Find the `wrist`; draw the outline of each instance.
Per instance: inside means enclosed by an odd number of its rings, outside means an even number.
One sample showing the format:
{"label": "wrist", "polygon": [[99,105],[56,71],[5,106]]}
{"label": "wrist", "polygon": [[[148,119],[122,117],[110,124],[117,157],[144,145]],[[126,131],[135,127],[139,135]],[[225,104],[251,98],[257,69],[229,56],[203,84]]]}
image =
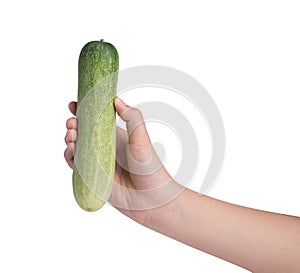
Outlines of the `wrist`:
{"label": "wrist", "polygon": [[[174,221],[175,215],[179,210],[179,205],[178,200],[182,194],[187,189],[182,186],[172,179],[171,178],[168,182],[159,187],[148,190],[138,190],[128,189],[119,185],[115,185],[112,196],[110,198],[110,203],[121,212],[135,221],[151,229],[158,231],[164,226],[168,224],[168,221]],[[127,196],[127,198],[116,198],[115,194]],[[121,204],[120,200],[124,200]],[[124,191],[120,193],[121,189]],[[118,203],[114,200],[120,201]],[[130,200],[130,202],[126,201]]]}
{"label": "wrist", "polygon": [[171,184],[168,185],[168,191],[165,189],[163,194],[164,198],[162,198],[163,201],[160,206],[158,206],[152,209],[146,226],[149,228],[164,234],[166,235],[170,232],[167,231],[177,226],[180,219],[180,215],[182,215],[183,209],[182,203],[184,194],[188,189],[182,186],[173,180]]}

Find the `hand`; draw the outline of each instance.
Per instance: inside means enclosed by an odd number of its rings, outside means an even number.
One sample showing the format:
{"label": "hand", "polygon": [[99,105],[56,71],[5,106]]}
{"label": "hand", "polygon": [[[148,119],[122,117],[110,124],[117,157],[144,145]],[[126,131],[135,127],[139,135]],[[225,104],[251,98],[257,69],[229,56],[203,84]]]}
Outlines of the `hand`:
{"label": "hand", "polygon": [[[152,146],[150,138],[148,134],[142,114],[138,109],[129,106],[116,96],[114,102],[116,110],[121,119],[126,122],[127,131],[124,130],[117,126],[116,129],[116,164],[113,188],[109,201],[114,206],[124,214],[145,225],[150,221],[151,209],[158,207],[166,203],[175,197],[182,188],[176,183],[173,180],[160,161]],[[75,145],[77,138],[77,119],[74,117],[68,119],[66,125],[67,131],[65,138],[67,146],[64,156],[69,166],[73,169]],[[75,115],[77,102],[70,102],[69,107],[72,114]]]}
{"label": "hand", "polygon": [[[299,226],[300,218],[267,212],[235,205],[212,198],[182,187],[173,181],[154,151],[140,111],[123,103],[120,99],[116,98],[115,103],[116,110],[120,117],[126,122],[127,132],[117,126],[116,164],[115,179],[109,202],[124,214],[147,227],[183,243],[233,263],[253,272],[300,272],[299,258],[300,248]],[[70,167],[74,164],[74,153],[77,136],[77,123],[75,118],[69,118],[67,122],[67,131],[66,138],[67,148],[65,152],[65,157]],[[68,107],[75,116],[76,103],[72,102]]]}

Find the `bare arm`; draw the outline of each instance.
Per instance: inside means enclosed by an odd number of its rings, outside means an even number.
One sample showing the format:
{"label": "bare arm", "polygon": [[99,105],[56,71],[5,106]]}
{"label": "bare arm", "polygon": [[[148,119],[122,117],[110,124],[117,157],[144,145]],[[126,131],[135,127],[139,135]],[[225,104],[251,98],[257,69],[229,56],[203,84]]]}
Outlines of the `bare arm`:
{"label": "bare arm", "polygon": [[[230,262],[256,273],[300,273],[300,218],[257,210],[240,206],[217,200],[182,187],[173,181],[163,166],[155,172],[148,175],[139,175],[130,173],[127,169],[123,169],[121,165],[116,165],[115,181],[110,201],[115,206],[123,213],[138,222],[169,237]],[[151,143],[141,115],[137,110],[128,106],[119,99],[115,101],[116,111],[127,124],[128,134],[119,128],[117,132],[117,157],[122,158],[126,154],[124,148],[128,142],[139,149],[132,149],[137,158],[145,159],[145,152]],[[67,146],[65,157],[70,167],[73,167],[73,154],[77,133],[77,125],[75,117],[67,121],[68,130],[65,138]],[[142,209],[147,204],[153,205],[153,199],[160,201],[160,196],[164,199],[171,193],[176,193],[183,192],[174,200],[162,206],[151,209]],[[170,181],[166,191],[157,191],[162,195],[143,195],[141,199],[137,194],[130,195],[128,189],[140,190],[144,193],[155,188],[164,189],[165,181]],[[76,103],[70,103],[70,111],[75,115]],[[136,210],[132,208],[141,208]]]}
{"label": "bare arm", "polygon": [[148,224],[148,227],[193,247],[240,266],[255,273],[300,272],[300,218],[296,217],[262,211],[231,204],[205,196],[188,189],[186,189],[177,199],[162,207],[153,210],[151,220]]}

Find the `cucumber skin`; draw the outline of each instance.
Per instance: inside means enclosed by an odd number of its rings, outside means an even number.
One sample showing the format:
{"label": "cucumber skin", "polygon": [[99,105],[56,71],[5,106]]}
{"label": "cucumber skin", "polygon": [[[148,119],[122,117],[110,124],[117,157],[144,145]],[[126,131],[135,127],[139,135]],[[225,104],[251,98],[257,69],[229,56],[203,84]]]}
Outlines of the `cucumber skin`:
{"label": "cucumber skin", "polygon": [[[74,196],[79,206],[86,211],[95,211],[101,208],[105,203],[109,197],[111,190],[114,177],[115,163],[115,110],[113,100],[116,94],[117,84],[117,76],[119,64],[118,52],[112,44],[101,41],[93,41],[86,44],[82,49],[80,53],[78,65],[78,102],[77,106],[78,134],[76,145],[73,173],[73,190]],[[91,97],[93,90],[103,80],[104,89],[102,93],[97,91],[96,98]],[[95,157],[91,156],[91,147],[93,147],[98,162],[101,166],[100,172],[104,171],[105,175],[99,175],[99,168],[95,162]],[[101,110],[101,117],[97,111],[99,107],[105,108]],[[82,173],[85,174],[85,179],[82,178]]]}

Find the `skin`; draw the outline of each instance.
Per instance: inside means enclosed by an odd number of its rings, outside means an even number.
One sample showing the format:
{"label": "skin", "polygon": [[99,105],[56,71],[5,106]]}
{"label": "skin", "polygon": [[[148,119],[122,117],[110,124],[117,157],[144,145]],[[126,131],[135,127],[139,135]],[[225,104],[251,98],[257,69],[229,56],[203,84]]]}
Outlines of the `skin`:
{"label": "skin", "polygon": [[[137,222],[147,227],[190,246],[230,262],[255,273],[300,272],[300,218],[296,217],[249,208],[221,201],[180,186],[170,175],[162,164],[152,148],[151,142],[141,112],[137,109],[129,106],[116,96],[114,103],[117,113],[126,124],[127,131],[117,127],[117,141],[115,181],[109,202],[121,212]],[[67,130],[65,138],[67,147],[64,154],[66,160],[69,166],[73,168],[74,153],[77,136],[77,119],[73,117],[68,119],[66,124]],[[76,114],[76,102],[70,102],[69,107],[72,114]]]}

